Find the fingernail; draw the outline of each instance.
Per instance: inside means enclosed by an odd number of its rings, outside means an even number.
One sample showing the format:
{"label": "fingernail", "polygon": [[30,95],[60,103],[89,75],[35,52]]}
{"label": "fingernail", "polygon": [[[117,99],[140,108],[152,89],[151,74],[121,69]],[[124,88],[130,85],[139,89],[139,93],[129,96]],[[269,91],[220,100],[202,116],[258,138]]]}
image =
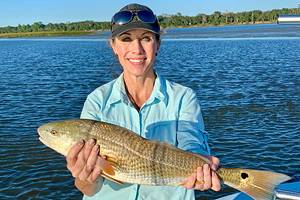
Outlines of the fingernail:
{"label": "fingernail", "polygon": [[98,151],[99,149],[99,145],[95,145],[94,148],[95,151]]}
{"label": "fingernail", "polygon": [[84,140],[80,139],[82,140],[78,141],[78,145],[83,145],[84,144]]}
{"label": "fingernail", "polygon": [[95,140],[93,139],[89,139],[88,143],[91,145],[95,144]]}
{"label": "fingernail", "polygon": [[210,168],[209,167],[208,164],[204,164],[203,168],[206,169]]}
{"label": "fingernail", "polygon": [[216,171],[217,170],[217,166],[213,164],[212,167],[211,165],[212,170]]}

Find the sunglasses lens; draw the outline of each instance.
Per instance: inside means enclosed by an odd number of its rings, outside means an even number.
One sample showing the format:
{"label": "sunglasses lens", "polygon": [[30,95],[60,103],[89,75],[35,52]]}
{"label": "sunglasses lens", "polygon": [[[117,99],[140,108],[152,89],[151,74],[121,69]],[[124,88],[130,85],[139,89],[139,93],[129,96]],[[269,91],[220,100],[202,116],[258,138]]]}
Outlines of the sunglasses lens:
{"label": "sunglasses lens", "polygon": [[117,13],[113,16],[112,21],[112,23],[119,25],[122,25],[127,23],[131,21],[133,14],[131,12],[127,11],[122,11]]}
{"label": "sunglasses lens", "polygon": [[142,21],[146,23],[154,23],[156,21],[156,17],[155,16],[152,12],[145,10],[143,11],[139,11],[137,14],[138,18]]}

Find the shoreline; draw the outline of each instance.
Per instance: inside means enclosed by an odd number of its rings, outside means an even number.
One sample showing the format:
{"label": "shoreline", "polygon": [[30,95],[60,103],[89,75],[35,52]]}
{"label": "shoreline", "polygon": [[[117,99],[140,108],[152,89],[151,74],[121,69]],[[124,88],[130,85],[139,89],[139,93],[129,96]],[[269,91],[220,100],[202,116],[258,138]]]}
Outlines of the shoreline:
{"label": "shoreline", "polygon": [[[98,32],[109,31],[107,30],[94,30],[90,31],[53,31],[33,32],[29,32],[9,33],[0,33],[0,38],[7,38],[5,39],[14,38],[23,38],[42,37],[46,37],[65,36],[73,36],[88,35],[92,35]],[[162,31],[167,30],[171,28],[195,28],[200,27],[198,28],[207,27],[219,27],[230,26],[249,25],[268,24],[274,24],[274,22],[258,22],[254,23],[239,23],[225,24],[221,24],[217,25],[209,24],[190,26],[173,26],[162,28]]]}
{"label": "shoreline", "polygon": [[274,24],[277,22],[266,21],[265,22],[261,22],[249,23],[239,23],[223,24],[216,24],[218,25],[210,24],[197,25],[189,26],[172,26],[163,28],[163,29],[176,28],[195,28],[200,27],[198,28],[203,27],[220,27],[229,26],[250,25],[268,24]]}
{"label": "shoreline", "polygon": [[6,39],[13,38],[21,38],[42,37],[46,37],[63,36],[76,36],[93,34],[99,31],[44,31],[42,32],[28,32],[10,33],[0,33],[0,38],[8,38]]}

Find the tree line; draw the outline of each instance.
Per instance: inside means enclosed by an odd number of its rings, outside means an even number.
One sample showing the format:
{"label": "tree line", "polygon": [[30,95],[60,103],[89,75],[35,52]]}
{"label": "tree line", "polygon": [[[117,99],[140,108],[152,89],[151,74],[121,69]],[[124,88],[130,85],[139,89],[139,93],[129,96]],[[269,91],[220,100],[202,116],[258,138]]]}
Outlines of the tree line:
{"label": "tree line", "polygon": [[239,24],[272,23],[277,22],[278,15],[287,14],[300,14],[300,8],[294,8],[290,9],[285,8],[281,9],[276,9],[269,11],[264,12],[259,10],[255,10],[246,12],[237,12],[239,13],[227,12],[222,13],[216,10],[212,15],[200,14],[192,17],[190,16],[184,16],[179,13],[175,15],[166,15],[158,16],[158,18],[162,27],[177,27],[184,26],[182,27],[194,26],[217,25],[235,24]]}
{"label": "tree line", "polygon": [[[163,28],[172,27],[184,27],[195,26],[218,25],[234,24],[265,23],[273,23],[277,21],[278,15],[283,14],[300,14],[300,8],[292,8],[290,9],[284,8],[282,9],[276,9],[269,11],[264,12],[259,10],[255,10],[251,11],[234,13],[232,12],[223,12],[216,11],[212,14],[208,15],[206,14],[199,14],[195,16],[185,16],[179,13],[172,15],[162,15],[158,16],[158,20]],[[0,33],[12,33],[35,32],[60,31],[85,31],[110,30],[110,22],[105,22],[83,21],[84,22],[60,23],[49,23],[45,25],[41,22],[36,22],[31,25],[19,25],[15,27],[11,26],[4,27],[0,27]]]}
{"label": "tree line", "polygon": [[106,30],[110,28],[110,23],[108,22],[100,22],[88,21],[84,21],[82,22],[62,23],[50,23],[46,24],[46,25],[41,22],[36,22],[31,25],[27,24],[28,25],[19,25],[15,27],[11,26],[4,27],[0,27],[0,33],[17,33],[34,32],[61,31],[91,31],[102,30]]}

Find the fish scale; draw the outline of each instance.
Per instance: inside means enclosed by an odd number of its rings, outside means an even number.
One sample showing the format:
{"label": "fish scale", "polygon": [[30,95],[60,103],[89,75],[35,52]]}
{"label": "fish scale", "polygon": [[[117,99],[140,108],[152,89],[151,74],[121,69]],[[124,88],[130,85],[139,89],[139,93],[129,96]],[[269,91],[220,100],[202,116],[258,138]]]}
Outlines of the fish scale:
{"label": "fish scale", "polygon": [[[118,183],[125,182],[137,184],[154,185],[167,185],[178,186],[185,179],[195,172],[198,167],[210,162],[206,157],[183,150],[162,142],[148,140],[143,138],[131,131],[122,127],[108,123],[91,120],[75,119],[48,123],[38,128],[38,132],[40,136],[40,141],[49,147],[66,156],[71,147],[80,140],[88,140],[92,138],[100,145],[100,155],[105,157],[112,167],[113,173],[109,170],[104,168],[102,175]],[[235,168],[226,168],[222,167],[216,171],[219,177],[224,183],[249,195],[254,199],[259,200],[266,200],[273,199],[273,191],[275,186],[291,178],[286,175],[269,171]]]}
{"label": "fish scale", "polygon": [[[179,184],[187,175],[192,173],[195,169],[185,166],[198,166],[204,164],[201,159],[194,156],[187,160],[185,152],[162,143],[156,142],[146,142],[139,137],[123,129],[117,130],[119,127],[112,128],[112,126],[108,126],[105,124],[95,123],[90,133],[91,138],[94,136],[101,148],[101,154],[114,159],[118,158],[122,158],[117,161],[118,165],[116,168],[116,175],[111,178],[118,178],[118,180],[126,182],[130,182],[130,181],[141,184],[156,185],[164,185],[168,184],[172,185]],[[185,158],[188,162],[182,162]]]}

